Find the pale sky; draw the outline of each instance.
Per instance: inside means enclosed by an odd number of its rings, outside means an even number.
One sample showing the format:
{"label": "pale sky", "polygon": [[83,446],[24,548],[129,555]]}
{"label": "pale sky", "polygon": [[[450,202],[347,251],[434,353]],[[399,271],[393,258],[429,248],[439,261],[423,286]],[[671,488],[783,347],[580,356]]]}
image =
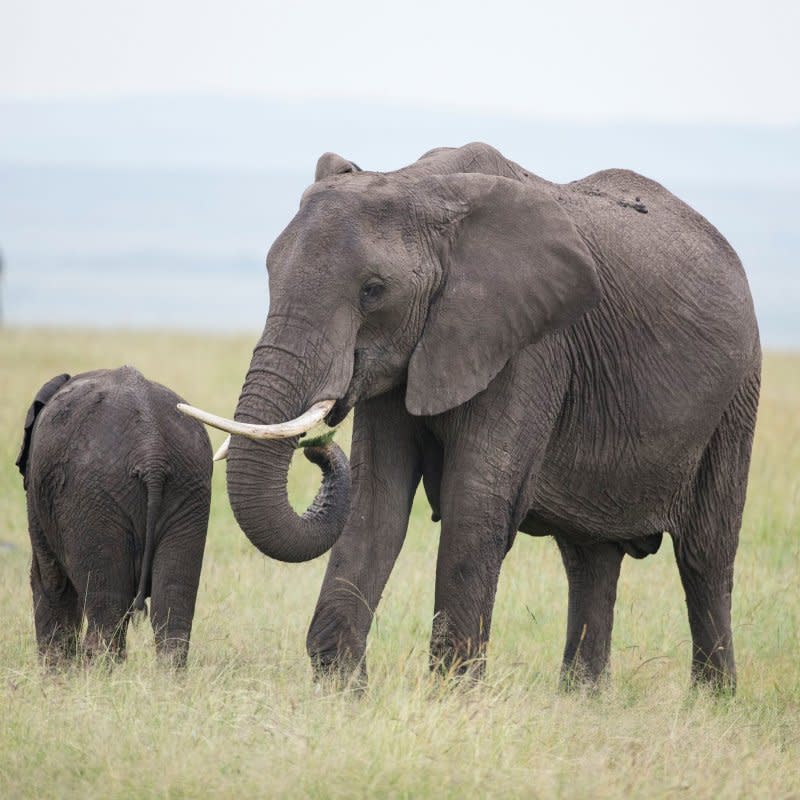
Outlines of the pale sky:
{"label": "pale sky", "polygon": [[551,0],[547,2],[401,0],[390,4],[357,0],[270,2],[179,0],[0,0],[0,98],[54,98],[164,93],[243,94],[307,100],[338,97],[441,107],[452,106],[546,118],[800,124],[800,48],[797,44],[800,2],[717,0]]}

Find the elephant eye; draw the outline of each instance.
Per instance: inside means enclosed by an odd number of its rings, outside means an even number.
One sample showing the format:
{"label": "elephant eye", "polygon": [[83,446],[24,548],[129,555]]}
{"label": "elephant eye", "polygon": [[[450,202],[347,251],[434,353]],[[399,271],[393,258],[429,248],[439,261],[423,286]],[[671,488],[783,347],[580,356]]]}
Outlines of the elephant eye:
{"label": "elephant eye", "polygon": [[376,305],[385,292],[385,286],[382,282],[372,279],[364,284],[360,291],[360,304],[363,310],[368,311],[374,309]]}

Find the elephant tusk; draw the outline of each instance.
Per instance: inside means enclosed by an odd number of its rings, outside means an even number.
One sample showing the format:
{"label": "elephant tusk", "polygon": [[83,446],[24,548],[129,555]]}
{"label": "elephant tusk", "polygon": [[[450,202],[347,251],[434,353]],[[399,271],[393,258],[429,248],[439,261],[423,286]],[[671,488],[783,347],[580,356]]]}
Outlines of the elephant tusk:
{"label": "elephant tusk", "polygon": [[[260,425],[239,422],[221,417],[183,403],[177,404],[177,408],[181,413],[194,418],[206,424],[232,434],[244,436],[248,438],[262,440],[269,440],[290,438],[305,433],[321,422],[334,406],[336,400],[325,400],[316,403],[299,417],[282,423]],[[224,444],[220,451],[226,449]]]}
{"label": "elephant tusk", "polygon": [[229,435],[222,444],[216,452],[213,457],[213,461],[219,461],[224,460],[227,458],[229,446],[231,440],[231,436]]}

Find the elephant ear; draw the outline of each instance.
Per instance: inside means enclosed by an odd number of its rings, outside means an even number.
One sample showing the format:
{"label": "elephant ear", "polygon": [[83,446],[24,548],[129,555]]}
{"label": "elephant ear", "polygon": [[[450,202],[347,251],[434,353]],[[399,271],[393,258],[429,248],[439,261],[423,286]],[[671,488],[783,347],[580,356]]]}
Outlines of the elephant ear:
{"label": "elephant ear", "polygon": [[318,159],[315,174],[315,182],[337,175],[362,171],[360,167],[354,163],[334,153],[326,152]]}
{"label": "elephant ear", "polygon": [[570,325],[600,300],[601,292],[593,258],[570,218],[543,187],[507,178],[477,174],[456,174],[426,179],[429,192],[422,192],[434,214],[443,215],[439,222],[443,282],[437,297],[432,302],[426,322],[409,364],[406,397],[407,410],[414,415],[435,415],[464,403],[486,387],[515,353],[549,332]]}
{"label": "elephant ear", "polygon": [[32,437],[32,430],[37,417],[47,403],[72,376],[66,374],[61,374],[51,379],[41,387],[30,406],[25,419],[23,440],[20,452],[16,461],[16,465],[23,476],[25,486],[27,489],[26,469]]}

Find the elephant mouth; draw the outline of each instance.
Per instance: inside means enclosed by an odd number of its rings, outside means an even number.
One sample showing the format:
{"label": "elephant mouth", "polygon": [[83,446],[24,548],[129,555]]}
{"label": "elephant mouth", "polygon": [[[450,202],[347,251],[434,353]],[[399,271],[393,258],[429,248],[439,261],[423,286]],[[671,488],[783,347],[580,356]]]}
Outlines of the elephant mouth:
{"label": "elephant mouth", "polygon": [[338,399],[331,410],[325,418],[325,424],[332,428],[337,426],[345,419],[352,409],[355,403],[354,399],[352,399],[350,389],[343,398]]}
{"label": "elephant mouth", "polygon": [[357,348],[354,353],[352,376],[344,395],[337,400],[325,419],[325,423],[332,428],[339,425],[347,416],[364,393],[365,384],[367,384],[368,374],[363,350]]}

